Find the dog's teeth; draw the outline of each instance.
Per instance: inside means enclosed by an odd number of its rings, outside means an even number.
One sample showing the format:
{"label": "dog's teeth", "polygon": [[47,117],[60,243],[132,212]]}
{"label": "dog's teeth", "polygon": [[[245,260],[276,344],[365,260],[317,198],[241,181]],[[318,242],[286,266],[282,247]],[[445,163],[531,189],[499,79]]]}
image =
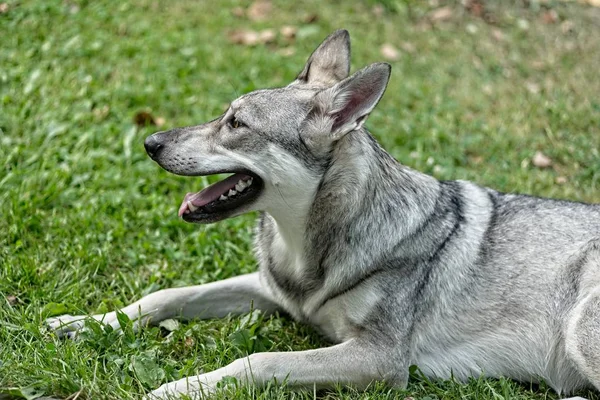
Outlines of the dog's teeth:
{"label": "dog's teeth", "polygon": [[248,187],[252,184],[253,180],[253,178],[250,178],[247,182],[247,187]]}
{"label": "dog's teeth", "polygon": [[237,191],[238,192],[242,192],[246,188],[245,184],[243,184],[241,180],[236,184],[236,186],[235,187]]}
{"label": "dog's teeth", "polygon": [[192,212],[196,211],[199,208],[195,206],[190,202],[192,201],[188,201],[187,204],[188,205],[188,209]]}
{"label": "dog's teeth", "polygon": [[222,201],[227,199],[228,197],[224,195],[222,195],[219,197],[219,201],[220,200]]}
{"label": "dog's teeth", "polygon": [[228,193],[228,196],[233,196],[237,194],[237,191],[236,191],[232,189],[230,189]]}

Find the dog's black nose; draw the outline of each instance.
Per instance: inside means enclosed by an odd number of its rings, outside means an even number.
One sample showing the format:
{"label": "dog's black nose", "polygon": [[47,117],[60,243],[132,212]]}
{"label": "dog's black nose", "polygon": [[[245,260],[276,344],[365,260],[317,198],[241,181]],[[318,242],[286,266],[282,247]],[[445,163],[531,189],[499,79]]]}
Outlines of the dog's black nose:
{"label": "dog's black nose", "polygon": [[153,159],[155,159],[158,155],[160,151],[163,147],[161,143],[156,139],[155,135],[150,135],[152,136],[147,137],[144,143],[145,148],[149,156]]}

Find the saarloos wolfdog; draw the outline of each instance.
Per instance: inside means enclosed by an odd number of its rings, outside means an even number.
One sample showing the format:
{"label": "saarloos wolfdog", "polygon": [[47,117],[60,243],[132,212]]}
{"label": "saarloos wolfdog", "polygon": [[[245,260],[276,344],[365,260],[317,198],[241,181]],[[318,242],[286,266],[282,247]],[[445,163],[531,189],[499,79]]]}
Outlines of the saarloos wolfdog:
{"label": "saarloos wolfdog", "polygon": [[[230,172],[232,176],[185,197],[178,213],[186,222],[211,223],[256,210],[261,212],[256,232],[256,253],[260,266],[258,272],[203,285],[160,290],[122,309],[138,326],[171,318],[215,318],[249,312],[252,306],[269,314],[279,310],[315,327],[335,345],[310,351],[256,353],[216,370],[162,385],[148,397],[161,398],[184,393],[196,397],[212,393],[223,376],[231,376],[246,384],[264,385],[274,378],[292,387],[325,388],[340,384],[363,388],[378,379],[400,389],[407,384],[410,365],[415,364],[428,376],[464,380],[472,376],[507,377],[528,382],[543,380],[561,394],[587,387],[600,388],[600,206],[501,193],[466,181],[440,181],[400,164],[383,149],[362,125],[385,91],[390,74],[389,64],[375,63],[349,76],[350,48],[348,31],[340,30],[330,35],[313,53],[296,79],[286,87],[253,91],[234,100],[227,111],[217,119],[201,125],[155,133],[144,144],[150,157],[166,170],[179,175],[198,176]],[[47,321],[59,335],[71,335],[84,326],[83,317],[66,315]],[[91,317],[119,329],[115,312]]]}

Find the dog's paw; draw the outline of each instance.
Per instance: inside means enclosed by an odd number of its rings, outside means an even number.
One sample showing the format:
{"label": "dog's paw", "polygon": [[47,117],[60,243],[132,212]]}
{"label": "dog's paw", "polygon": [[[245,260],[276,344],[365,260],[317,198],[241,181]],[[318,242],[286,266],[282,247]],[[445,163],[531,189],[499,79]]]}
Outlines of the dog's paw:
{"label": "dog's paw", "polygon": [[191,378],[185,378],[178,381],[166,383],[161,386],[144,397],[144,400],[172,400],[179,399],[184,395],[188,398],[195,400],[201,400],[206,398],[215,391],[208,388],[198,389],[198,384],[189,380]]}
{"label": "dog's paw", "polygon": [[76,337],[78,332],[84,327],[84,323],[86,316],[78,315],[80,316],[74,316],[66,314],[56,317],[49,318],[45,320],[45,325],[47,329],[54,332],[57,336],[61,337],[65,337],[73,339]]}

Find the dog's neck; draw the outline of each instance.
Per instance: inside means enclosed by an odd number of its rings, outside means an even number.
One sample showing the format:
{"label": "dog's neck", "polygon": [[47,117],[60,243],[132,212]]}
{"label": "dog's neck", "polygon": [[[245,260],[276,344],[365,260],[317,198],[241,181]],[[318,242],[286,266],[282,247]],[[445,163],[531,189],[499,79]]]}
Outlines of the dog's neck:
{"label": "dog's neck", "polygon": [[334,234],[332,227],[350,226],[358,218],[385,223],[385,212],[392,212],[401,217],[402,225],[394,228],[398,239],[412,231],[414,224],[419,220],[418,216],[428,212],[433,207],[439,187],[439,182],[434,178],[411,169],[402,165],[386,152],[364,128],[349,133],[337,143],[332,151],[328,169],[324,173],[320,182],[315,181],[313,186],[302,185],[296,193],[281,198],[281,204],[267,211],[275,220],[278,232],[288,248],[298,254],[304,251],[310,253],[315,240],[324,241],[331,239],[326,235]]}

